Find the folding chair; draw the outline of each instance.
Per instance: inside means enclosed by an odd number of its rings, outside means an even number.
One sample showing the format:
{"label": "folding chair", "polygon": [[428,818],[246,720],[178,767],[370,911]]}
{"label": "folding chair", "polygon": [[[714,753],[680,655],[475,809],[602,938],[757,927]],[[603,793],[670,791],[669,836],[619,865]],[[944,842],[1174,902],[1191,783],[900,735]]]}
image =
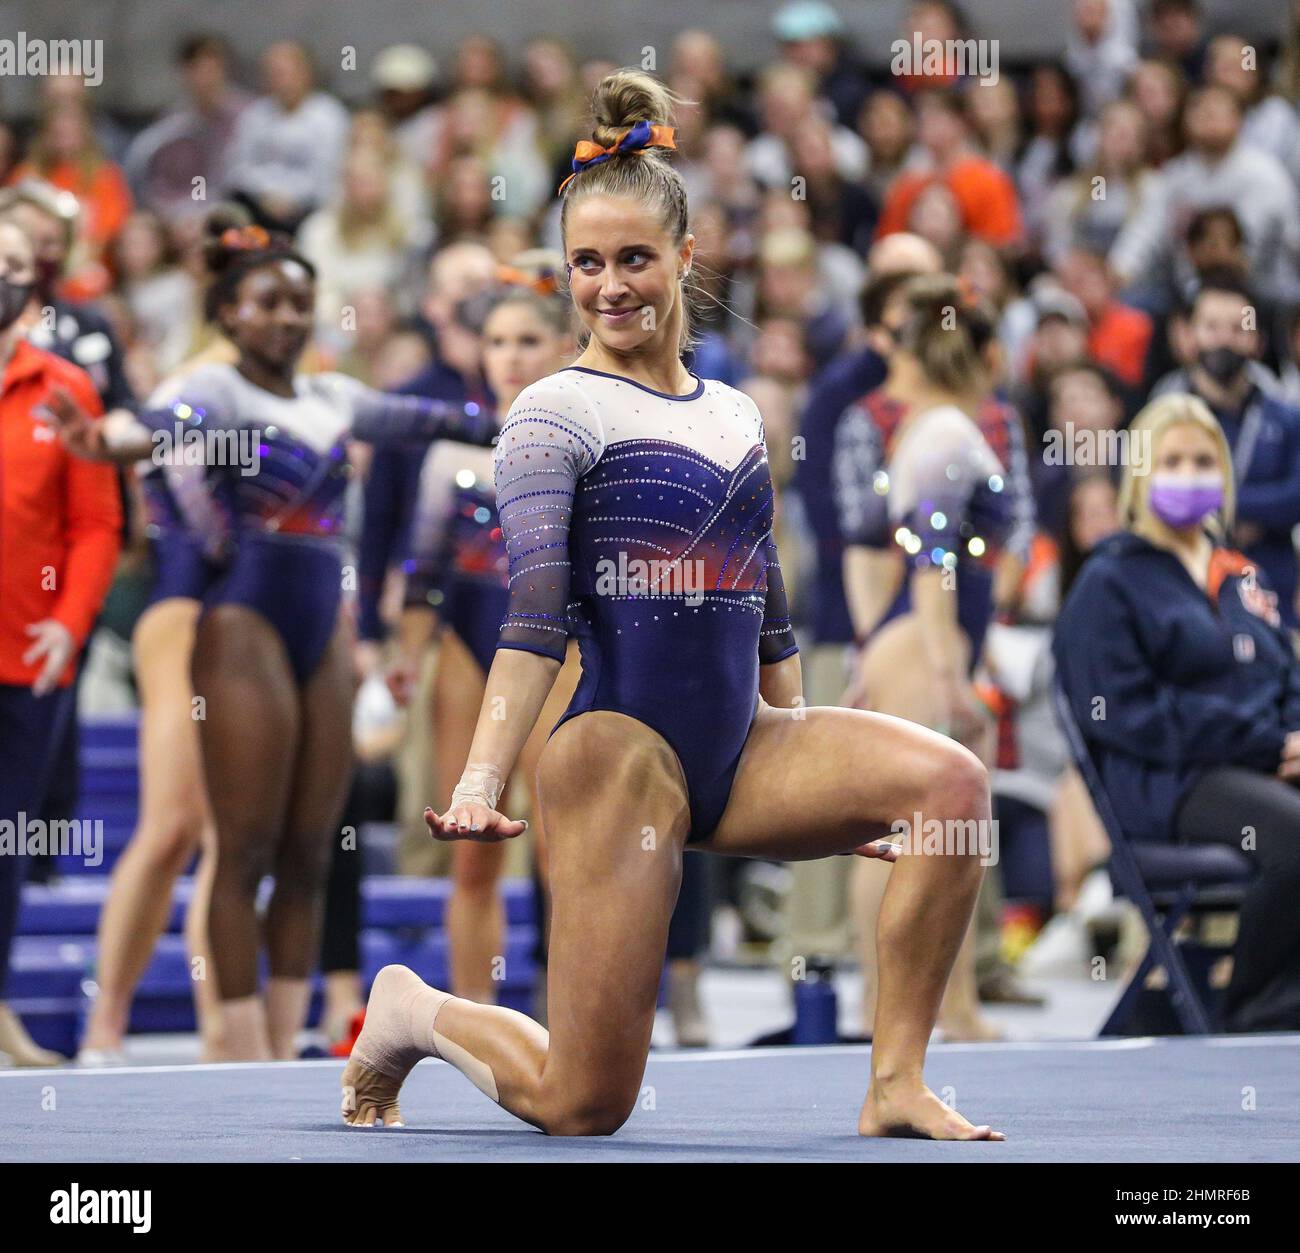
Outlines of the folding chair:
{"label": "folding chair", "polygon": [[1099,1034],[1103,1036],[1122,1034],[1152,969],[1160,966],[1166,973],[1167,993],[1178,1021],[1186,1035],[1210,1033],[1213,1015],[1207,981],[1194,979],[1173,932],[1189,913],[1235,911],[1240,905],[1243,884],[1252,877],[1253,868],[1244,854],[1230,847],[1215,845],[1190,846],[1132,841],[1126,837],[1101,782],[1098,766],[1076,720],[1058,674],[1053,693],[1057,716],[1074,761],[1112,845],[1109,869],[1118,894],[1130,900],[1139,910],[1151,936],[1147,952]]}

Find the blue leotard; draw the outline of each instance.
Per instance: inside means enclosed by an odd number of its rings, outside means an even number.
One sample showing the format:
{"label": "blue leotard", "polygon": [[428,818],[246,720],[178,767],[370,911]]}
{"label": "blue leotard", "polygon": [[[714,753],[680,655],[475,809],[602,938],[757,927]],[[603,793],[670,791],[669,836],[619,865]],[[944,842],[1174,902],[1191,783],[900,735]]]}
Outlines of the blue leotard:
{"label": "blue leotard", "polygon": [[[955,573],[958,622],[971,643],[970,667],[976,666],[993,607],[993,563],[1016,524],[1018,495],[1008,489],[1008,474],[973,421],[957,408],[945,404],[918,414],[899,435],[886,455],[880,431],[863,410],[847,412],[836,437],[835,490],[845,544],[881,548],[897,547],[911,572],[939,566]],[[910,588],[906,581],[878,626],[910,610]]]}
{"label": "blue leotard", "polygon": [[775,663],[796,652],[772,529],[774,498],[761,417],[750,397],[719,382],[698,380],[692,393],[675,397],[611,374],[573,366],[540,380],[521,392],[503,425],[495,456],[496,491],[509,559],[510,599],[498,646],[526,650],[563,660],[568,633],[580,641],[581,681],[559,724],[591,710],[610,710],[637,719],[657,731],[676,752],[687,783],[692,842],[711,835],[726,807],[740,755],[759,704],[759,665]]}
{"label": "blue leotard", "polygon": [[[254,385],[232,365],[216,364],[198,368],[178,383],[170,405],[145,411],[140,419],[156,431],[177,433],[195,449],[194,464],[173,466],[176,477],[198,479],[206,492],[176,491],[182,513],[192,514],[204,499],[230,521],[224,572],[206,593],[205,607],[232,602],[253,608],[271,623],[283,642],[296,679],[303,684],[314,671],[335,629],[343,586],[343,495],[352,469],[347,457],[348,439],[412,443],[415,457],[430,440],[446,435],[487,443],[493,426],[479,407],[377,392],[339,373],[297,376],[294,397],[280,397]],[[176,459],[186,462],[183,444]]]}
{"label": "blue leotard", "polygon": [[444,439],[427,452],[422,470],[411,536],[411,554],[404,567],[407,576],[405,604],[433,606],[444,626],[454,632],[467,647],[485,673],[490,669],[502,621],[508,609],[508,563],[505,542],[497,512],[495,488],[489,477],[491,456],[484,467],[485,450]]}

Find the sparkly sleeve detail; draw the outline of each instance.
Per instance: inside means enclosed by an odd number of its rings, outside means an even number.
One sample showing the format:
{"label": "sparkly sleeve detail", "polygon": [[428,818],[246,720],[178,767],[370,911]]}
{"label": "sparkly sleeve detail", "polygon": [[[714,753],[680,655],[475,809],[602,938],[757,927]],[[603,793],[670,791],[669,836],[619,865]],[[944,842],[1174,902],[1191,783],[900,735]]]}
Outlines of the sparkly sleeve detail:
{"label": "sparkly sleeve detail", "polygon": [[904,445],[898,449],[890,464],[889,511],[894,534],[911,570],[938,566],[954,570],[961,556],[983,557],[993,537],[980,501],[1005,498],[1002,466],[973,422],[952,410],[936,410],[920,419]]}
{"label": "sparkly sleeve detail", "polygon": [[792,627],[781,570],[777,546],[770,532],[764,544],[766,571],[766,589],[765,610],[759,636],[759,661],[761,665],[775,664],[799,651]]}
{"label": "sparkly sleeve detail", "polygon": [[352,415],[350,433],[356,439],[375,444],[425,443],[444,438],[479,444],[489,443],[494,432],[490,416],[483,407],[475,403],[452,402],[415,395],[384,392],[368,387],[346,375],[318,375],[318,382],[332,387],[348,401]]}
{"label": "sparkly sleeve detail", "polygon": [[182,439],[191,438],[189,431],[237,431],[241,425],[237,399],[232,382],[233,367],[213,364],[199,367],[177,379],[164,381],[149,397],[145,405],[137,414],[137,419],[152,431],[174,436],[179,432]]}
{"label": "sparkly sleeve detail", "polygon": [[593,467],[603,452],[604,442],[600,421],[580,387],[552,375],[525,389],[515,401],[501,430],[494,457],[494,476],[498,510],[508,557],[509,605],[498,639],[498,648],[515,648],[563,661],[567,642],[570,580],[569,531],[577,481]]}
{"label": "sparkly sleeve detail", "polygon": [[836,427],[832,468],[832,483],[843,542],[850,546],[886,547],[890,541],[887,506],[888,476],[884,468],[883,443],[878,426],[867,411],[855,404],[846,410]]}
{"label": "sparkly sleeve detail", "polygon": [[[765,602],[764,615],[760,628],[758,655],[760,665],[774,664],[798,652],[798,648],[793,631],[781,569],[778,550],[773,532],[770,528],[762,544],[765,568]],[[745,393],[740,394],[745,395],[752,409],[758,438],[766,455],[767,449],[765,429],[761,413],[755,401]],[[773,501],[774,515],[777,501],[774,495]]]}

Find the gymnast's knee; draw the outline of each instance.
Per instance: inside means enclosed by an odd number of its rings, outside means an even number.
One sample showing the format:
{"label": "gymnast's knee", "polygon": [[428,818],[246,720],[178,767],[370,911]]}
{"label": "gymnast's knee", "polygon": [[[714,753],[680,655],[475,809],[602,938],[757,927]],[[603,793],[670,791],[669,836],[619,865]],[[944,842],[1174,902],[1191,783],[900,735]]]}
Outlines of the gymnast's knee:
{"label": "gymnast's knee", "polygon": [[928,772],[929,783],[921,809],[927,816],[961,818],[987,818],[990,801],[990,785],[988,769],[973,752],[951,739],[933,749],[935,756]]}
{"label": "gymnast's knee", "polygon": [[621,1093],[610,1092],[606,1094],[595,1094],[561,1101],[552,1109],[544,1110],[539,1120],[541,1128],[546,1134],[554,1136],[608,1136],[617,1132],[628,1119],[635,1104],[635,1092],[629,1097]]}

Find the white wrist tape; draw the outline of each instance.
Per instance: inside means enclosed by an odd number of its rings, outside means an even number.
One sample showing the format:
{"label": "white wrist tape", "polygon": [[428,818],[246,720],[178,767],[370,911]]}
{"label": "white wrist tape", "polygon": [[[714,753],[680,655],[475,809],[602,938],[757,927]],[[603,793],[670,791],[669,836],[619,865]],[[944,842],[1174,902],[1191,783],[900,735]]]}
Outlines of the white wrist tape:
{"label": "white wrist tape", "polygon": [[503,786],[502,774],[498,767],[489,763],[468,763],[459,782],[453,792],[450,807],[466,803],[477,803],[495,811]]}

